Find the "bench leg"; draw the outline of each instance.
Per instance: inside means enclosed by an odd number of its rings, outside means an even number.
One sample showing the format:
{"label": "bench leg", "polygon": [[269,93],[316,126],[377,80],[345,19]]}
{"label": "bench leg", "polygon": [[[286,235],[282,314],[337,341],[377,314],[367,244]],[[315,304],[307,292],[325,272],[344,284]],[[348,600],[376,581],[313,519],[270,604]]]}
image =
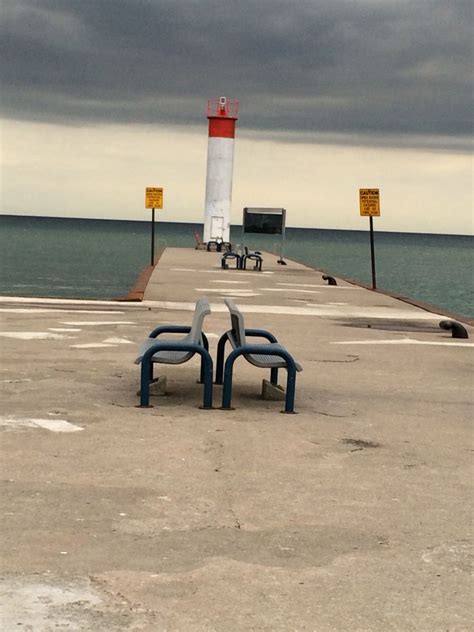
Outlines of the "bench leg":
{"label": "bench leg", "polygon": [[[224,382],[222,398],[222,409],[227,410],[232,409],[232,389],[233,367],[235,360],[241,355],[248,353],[263,353],[263,346],[244,345],[246,346],[243,348],[234,349],[229,355],[225,363],[224,372]],[[291,414],[295,413],[294,409],[296,378],[296,365],[294,360],[286,350],[282,349],[270,354],[275,355],[285,360],[287,372],[287,383],[284,413]],[[272,373],[275,370],[271,369]]]}
{"label": "bench leg", "polygon": [[204,360],[202,356],[201,358],[200,371],[200,378],[198,382],[200,384],[204,384],[205,380],[205,371]]}
{"label": "bench leg", "polygon": [[223,385],[224,360],[225,349],[225,345],[228,339],[228,335],[226,331],[221,337],[218,342],[217,350],[216,367],[216,373],[215,384],[219,385]]}
{"label": "bench leg", "polygon": [[[200,384],[204,384],[205,379],[204,377],[204,373],[205,373],[203,356],[201,356],[200,378],[198,382]],[[209,345],[208,340],[205,334],[203,332],[201,335],[202,339],[202,343],[205,350],[208,351],[209,349]]]}
{"label": "bench leg", "polygon": [[272,368],[270,374],[270,381],[272,385],[278,385],[278,368]]}
{"label": "bench leg", "polygon": [[152,361],[142,361],[141,366],[140,396],[140,402],[139,407],[152,407],[149,403],[149,397],[150,385],[152,369]]}
{"label": "bench leg", "polygon": [[232,388],[233,366],[235,360],[235,356],[231,353],[227,360],[225,364],[224,379],[224,384],[222,398],[222,409],[232,410],[231,402],[232,398]]}
{"label": "bench leg", "polygon": [[295,389],[296,383],[296,367],[289,364],[287,371],[288,373],[287,378],[287,382],[285,404],[285,410],[281,412],[289,414],[294,414]]}
{"label": "bench leg", "polygon": [[204,383],[203,390],[203,402],[202,409],[212,409],[213,391],[213,367],[212,358],[206,349],[201,354],[201,375]]}

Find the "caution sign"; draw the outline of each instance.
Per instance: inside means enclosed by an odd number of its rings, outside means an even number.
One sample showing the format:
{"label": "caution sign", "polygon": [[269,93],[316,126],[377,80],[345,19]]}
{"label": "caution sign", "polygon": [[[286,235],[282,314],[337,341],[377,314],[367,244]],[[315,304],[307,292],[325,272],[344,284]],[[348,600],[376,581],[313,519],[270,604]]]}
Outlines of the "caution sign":
{"label": "caution sign", "polygon": [[380,202],[379,189],[359,189],[360,213],[361,216],[373,217],[374,216],[380,216]]}
{"label": "caution sign", "polygon": [[145,208],[150,209],[163,209],[163,188],[151,187],[147,187],[145,194]]}

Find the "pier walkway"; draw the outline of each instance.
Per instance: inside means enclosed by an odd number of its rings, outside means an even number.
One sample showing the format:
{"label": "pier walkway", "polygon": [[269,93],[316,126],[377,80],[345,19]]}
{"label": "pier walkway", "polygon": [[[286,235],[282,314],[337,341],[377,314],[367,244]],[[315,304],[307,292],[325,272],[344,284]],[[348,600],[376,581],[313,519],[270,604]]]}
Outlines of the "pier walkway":
{"label": "pier walkway", "polygon": [[[1,525],[2,630],[195,632],[274,631],[462,631],[470,629],[473,614],[469,540],[472,523],[472,480],[473,328],[467,323],[470,339],[454,339],[437,325],[445,317],[338,279],[338,286],[326,286],[321,273],[290,261],[280,267],[273,256],[265,254],[263,273],[220,269],[220,254],[183,249],[166,249],[152,274],[142,303],[0,298],[2,520]],[[229,315],[222,298],[231,296],[244,314],[247,327],[270,329],[304,368],[297,378],[295,415],[281,414],[282,402],[261,400],[261,381],[268,373],[241,360],[234,367],[233,411],[200,410],[199,359],[177,366],[159,366],[156,372],[167,376],[168,396],[152,396],[153,409],[138,409],[139,368],[133,364],[139,342],[158,324],[190,324],[196,298],[208,295],[213,313],[203,322],[214,358],[218,337],[229,328]],[[214,406],[219,407],[222,387],[214,387]]]}

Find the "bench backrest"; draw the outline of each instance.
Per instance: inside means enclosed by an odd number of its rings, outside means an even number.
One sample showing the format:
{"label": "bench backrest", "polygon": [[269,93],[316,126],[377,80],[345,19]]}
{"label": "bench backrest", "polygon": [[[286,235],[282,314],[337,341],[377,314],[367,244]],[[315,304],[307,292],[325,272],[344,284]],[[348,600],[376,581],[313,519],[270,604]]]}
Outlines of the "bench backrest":
{"label": "bench backrest", "polygon": [[203,296],[197,300],[194,313],[190,332],[188,335],[188,340],[197,344],[200,342],[203,325],[204,318],[211,313],[209,302],[207,297]]}
{"label": "bench backrest", "polygon": [[242,314],[234,302],[230,299],[223,299],[229,310],[231,318],[232,330],[232,334],[233,340],[230,341],[234,346],[239,347],[246,344],[244,318]]}

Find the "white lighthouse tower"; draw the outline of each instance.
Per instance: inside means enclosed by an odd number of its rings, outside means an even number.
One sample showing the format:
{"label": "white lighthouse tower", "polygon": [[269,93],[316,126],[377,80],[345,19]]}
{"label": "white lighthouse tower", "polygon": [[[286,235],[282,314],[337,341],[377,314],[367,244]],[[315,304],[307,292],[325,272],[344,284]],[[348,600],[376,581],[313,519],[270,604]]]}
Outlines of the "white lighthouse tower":
{"label": "white lighthouse tower", "polygon": [[203,242],[217,239],[229,242],[234,148],[235,126],[238,115],[238,100],[220,97],[208,100],[207,116],[209,123],[207,168],[204,229]]}

